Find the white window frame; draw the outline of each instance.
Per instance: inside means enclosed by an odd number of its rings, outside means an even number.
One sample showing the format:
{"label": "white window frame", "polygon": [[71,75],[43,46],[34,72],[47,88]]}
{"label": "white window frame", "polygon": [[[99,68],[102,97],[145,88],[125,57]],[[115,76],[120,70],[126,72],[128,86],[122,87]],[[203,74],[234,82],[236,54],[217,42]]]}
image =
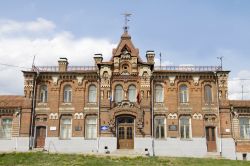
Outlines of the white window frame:
{"label": "white window frame", "polygon": [[64,85],[63,98],[64,103],[71,103],[72,101],[72,87],[70,85],[66,85],[65,87]]}
{"label": "white window frame", "polygon": [[[72,135],[72,117],[62,117],[60,120],[60,139],[67,140],[67,139],[71,139]],[[67,135],[66,136],[62,135],[63,131],[62,133],[63,129],[61,128],[66,127],[65,131],[66,129],[67,131]],[[64,125],[63,120],[70,120],[70,124],[65,124]]]}
{"label": "white window frame", "polygon": [[[167,138],[167,131],[166,126],[167,122],[166,124],[166,118],[162,116],[156,116],[154,119],[154,138],[157,139],[163,139]],[[163,124],[159,125],[156,125],[156,120],[162,120],[163,118]],[[161,133],[161,127],[163,127],[164,135],[163,137],[160,137]],[[158,138],[156,133],[157,131],[157,126],[160,128],[158,128],[159,132],[159,136]]]}
{"label": "white window frame", "polygon": [[[122,101],[123,99],[123,95],[124,91],[123,93],[123,87],[119,84],[120,85],[116,85],[115,88],[115,102],[117,103]],[[122,93],[120,94],[119,92],[119,95],[117,89],[118,87],[122,89],[120,89],[118,90]]]}
{"label": "white window frame", "polygon": [[[179,97],[180,103],[188,103],[189,101],[189,93],[188,86],[184,84],[183,84],[179,86]],[[183,90],[182,87],[186,87],[186,90]]]}
{"label": "white window frame", "polygon": [[[186,140],[184,139],[188,140],[192,139],[192,128],[191,121],[191,117],[187,116],[181,116],[179,119],[179,133],[180,139]],[[189,131],[189,138],[187,138],[187,137],[186,131],[187,133],[186,128],[187,125],[182,125],[181,119],[185,119],[184,118],[188,119],[189,125],[188,123]],[[182,133],[181,128],[183,126],[184,126],[184,131],[183,136],[185,137],[182,137],[182,135],[181,131]]]}
{"label": "white window frame", "polygon": [[[128,89],[128,98],[130,102],[136,102],[137,97],[136,93],[137,94],[136,86],[134,85],[130,85]],[[133,88],[135,89],[132,89]],[[132,94],[133,93],[135,94]]]}
{"label": "white window frame", "polygon": [[97,89],[96,85],[93,84],[89,86],[88,93],[88,102],[91,103],[96,103],[97,101]]}
{"label": "white window frame", "polygon": [[[88,139],[97,139],[97,133],[98,135],[97,131],[98,133],[97,126],[97,117],[95,116],[89,116],[86,118],[85,125],[85,138]],[[95,122],[93,123],[89,120],[93,120],[93,118]]]}
{"label": "white window frame", "polygon": [[[240,138],[243,139],[250,139],[250,117],[239,117],[240,134]],[[246,122],[242,123],[242,120]],[[243,134],[242,132],[243,130]]]}
{"label": "white window frame", "polygon": [[[12,138],[12,134],[13,120],[12,118],[7,117],[5,118],[0,118],[0,139],[10,139]],[[6,119],[11,120],[11,121],[10,125],[8,122],[8,124],[4,124],[4,120],[8,120]],[[7,125],[7,129],[6,127]]]}
{"label": "white window frame", "polygon": [[40,90],[40,102],[45,103],[47,103],[48,99],[48,89],[47,85],[41,85]]}
{"label": "white window frame", "polygon": [[164,90],[163,85],[159,84],[156,84],[155,87],[154,91],[155,95],[155,102],[158,103],[162,103],[164,100]]}

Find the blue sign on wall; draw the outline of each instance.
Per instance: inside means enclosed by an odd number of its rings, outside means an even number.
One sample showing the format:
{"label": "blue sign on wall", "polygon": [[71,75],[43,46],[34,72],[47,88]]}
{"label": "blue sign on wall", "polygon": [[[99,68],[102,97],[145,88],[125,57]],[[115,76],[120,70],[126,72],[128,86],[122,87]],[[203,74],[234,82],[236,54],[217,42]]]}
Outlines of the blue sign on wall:
{"label": "blue sign on wall", "polygon": [[109,128],[109,126],[100,126],[100,130],[103,131],[107,131]]}

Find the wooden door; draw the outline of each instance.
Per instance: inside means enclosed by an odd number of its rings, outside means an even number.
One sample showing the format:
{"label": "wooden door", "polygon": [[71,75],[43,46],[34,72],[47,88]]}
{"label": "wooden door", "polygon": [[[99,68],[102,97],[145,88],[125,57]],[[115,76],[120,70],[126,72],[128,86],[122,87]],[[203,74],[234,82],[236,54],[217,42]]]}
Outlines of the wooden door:
{"label": "wooden door", "polygon": [[216,136],[215,127],[206,127],[206,135],[207,147],[207,151],[210,152],[215,152],[217,151],[216,144]]}
{"label": "wooden door", "polygon": [[36,129],[36,148],[43,148],[45,144],[46,132],[46,127],[42,126],[38,126]]}
{"label": "wooden door", "polygon": [[124,123],[121,123],[123,124],[119,124],[118,129],[118,148],[121,149],[133,149],[134,147],[134,127],[132,122],[132,124],[126,123],[128,124]]}

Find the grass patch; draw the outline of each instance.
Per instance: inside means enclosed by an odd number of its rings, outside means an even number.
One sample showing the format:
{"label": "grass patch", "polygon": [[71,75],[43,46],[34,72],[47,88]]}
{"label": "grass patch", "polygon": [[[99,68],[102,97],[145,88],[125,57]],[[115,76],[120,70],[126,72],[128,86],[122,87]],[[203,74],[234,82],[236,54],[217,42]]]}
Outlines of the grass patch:
{"label": "grass patch", "polygon": [[191,158],[187,158],[153,157],[137,157],[133,158],[127,157],[98,156],[91,155],[69,154],[51,154],[39,152],[31,152],[29,153],[6,153],[0,154],[0,165],[7,166],[34,166],[32,165],[39,166],[64,166],[68,165],[73,166],[105,166],[126,166],[130,165],[137,166],[182,166],[201,166],[199,165],[206,166],[217,166],[215,165],[224,166],[249,166],[250,162],[244,161],[236,161],[220,159],[209,159]]}

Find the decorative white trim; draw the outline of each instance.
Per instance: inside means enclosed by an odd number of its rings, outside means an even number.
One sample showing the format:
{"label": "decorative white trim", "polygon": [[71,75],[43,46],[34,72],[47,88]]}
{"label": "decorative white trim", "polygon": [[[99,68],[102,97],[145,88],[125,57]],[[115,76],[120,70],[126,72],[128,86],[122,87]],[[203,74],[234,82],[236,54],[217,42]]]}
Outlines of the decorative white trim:
{"label": "decorative white trim", "polygon": [[175,84],[175,80],[176,76],[168,76],[170,83],[171,87],[172,86]]}
{"label": "decorative white trim", "polygon": [[197,86],[198,86],[199,82],[200,76],[193,76],[194,85]]}
{"label": "decorative white trim", "polygon": [[74,115],[74,119],[83,119],[83,113],[75,113]]}
{"label": "decorative white trim", "polygon": [[194,118],[192,119],[201,120],[203,119],[203,115],[199,113],[195,113],[195,115],[194,113],[192,117]]}
{"label": "decorative white trim", "polygon": [[58,113],[50,113],[49,118],[49,119],[56,120],[58,119]]}
{"label": "decorative white trim", "polygon": [[168,115],[168,119],[177,119],[178,117],[176,113],[171,113]]}

